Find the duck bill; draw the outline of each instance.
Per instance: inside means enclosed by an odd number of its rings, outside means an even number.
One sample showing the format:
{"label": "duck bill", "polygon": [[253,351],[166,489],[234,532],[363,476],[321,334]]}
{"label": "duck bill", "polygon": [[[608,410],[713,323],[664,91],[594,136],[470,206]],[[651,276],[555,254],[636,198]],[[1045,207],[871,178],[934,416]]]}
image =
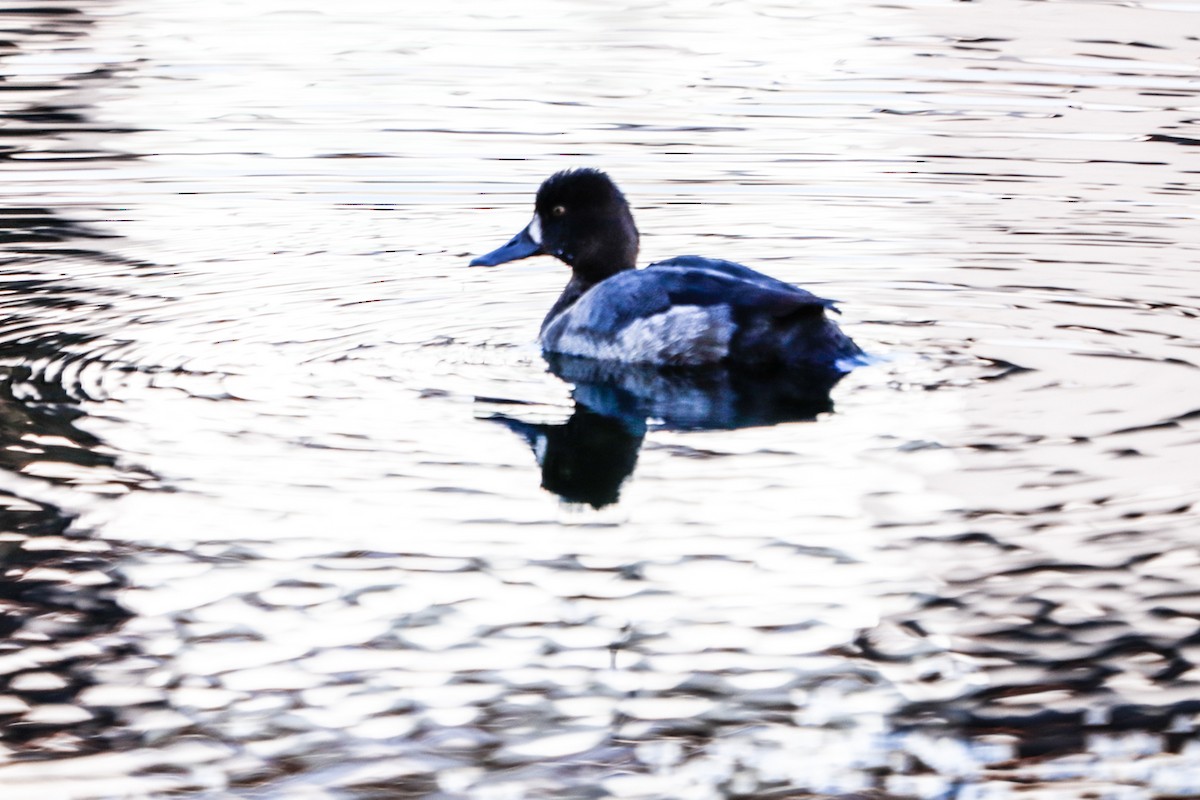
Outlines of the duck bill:
{"label": "duck bill", "polygon": [[506,244],[495,250],[472,260],[468,266],[493,266],[544,253],[541,244],[531,236],[530,226],[527,226]]}

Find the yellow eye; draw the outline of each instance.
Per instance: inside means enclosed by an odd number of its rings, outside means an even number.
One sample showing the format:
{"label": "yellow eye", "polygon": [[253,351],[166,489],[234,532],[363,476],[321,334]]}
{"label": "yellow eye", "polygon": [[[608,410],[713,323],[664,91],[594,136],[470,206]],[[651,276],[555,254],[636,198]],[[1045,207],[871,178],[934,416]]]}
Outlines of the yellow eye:
{"label": "yellow eye", "polygon": [[552,210],[552,215],[556,217],[560,217],[566,214],[566,208],[561,205],[557,205]]}

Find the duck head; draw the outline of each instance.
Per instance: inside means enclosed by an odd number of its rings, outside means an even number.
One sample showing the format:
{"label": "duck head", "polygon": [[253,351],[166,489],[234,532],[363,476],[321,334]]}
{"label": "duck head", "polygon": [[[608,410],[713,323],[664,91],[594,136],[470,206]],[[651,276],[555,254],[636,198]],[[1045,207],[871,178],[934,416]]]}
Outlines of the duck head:
{"label": "duck head", "polygon": [[540,254],[552,255],[571,267],[576,278],[586,283],[595,283],[611,275],[635,267],[638,249],[638,234],[627,200],[606,173],[592,169],[576,169],[559,172],[544,181],[537,193],[533,218],[527,226],[503,246],[470,262],[470,266],[492,266]]}

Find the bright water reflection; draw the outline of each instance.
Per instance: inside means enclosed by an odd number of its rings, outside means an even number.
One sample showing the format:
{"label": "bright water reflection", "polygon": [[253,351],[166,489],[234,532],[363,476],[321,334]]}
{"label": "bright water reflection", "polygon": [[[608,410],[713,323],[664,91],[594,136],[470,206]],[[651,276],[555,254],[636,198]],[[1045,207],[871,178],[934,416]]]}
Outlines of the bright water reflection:
{"label": "bright water reflection", "polygon": [[[738,3],[461,3],[420,13],[357,0],[335,4],[84,0],[0,10],[1,432],[0,784],[9,798],[160,796],[171,791],[244,797],[781,797],[877,789],[885,795],[971,798],[1049,792],[1135,798],[1198,793],[1195,503],[1197,306],[1194,144],[1200,85],[1195,7],[1184,3]],[[692,251],[742,261],[842,300],[844,329],[884,361],[849,375],[807,413],[750,427],[672,423],[681,407],[719,416],[736,392],[700,391],[712,405],[679,405],[675,388],[551,373],[532,342],[566,275],[546,258],[481,272],[464,265],[528,219],[530,194],[545,175],[570,164],[609,169],[635,204],[646,261]],[[584,427],[617,475],[607,494],[561,503],[528,449]]]}

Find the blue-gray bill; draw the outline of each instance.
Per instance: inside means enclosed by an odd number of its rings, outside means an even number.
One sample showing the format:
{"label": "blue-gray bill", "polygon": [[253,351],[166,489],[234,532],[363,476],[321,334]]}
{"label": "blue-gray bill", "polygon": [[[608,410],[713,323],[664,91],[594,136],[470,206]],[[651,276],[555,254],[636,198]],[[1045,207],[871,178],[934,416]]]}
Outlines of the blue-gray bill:
{"label": "blue-gray bill", "polygon": [[493,266],[543,253],[541,245],[532,236],[528,225],[506,244],[495,250],[472,260],[468,266]]}

